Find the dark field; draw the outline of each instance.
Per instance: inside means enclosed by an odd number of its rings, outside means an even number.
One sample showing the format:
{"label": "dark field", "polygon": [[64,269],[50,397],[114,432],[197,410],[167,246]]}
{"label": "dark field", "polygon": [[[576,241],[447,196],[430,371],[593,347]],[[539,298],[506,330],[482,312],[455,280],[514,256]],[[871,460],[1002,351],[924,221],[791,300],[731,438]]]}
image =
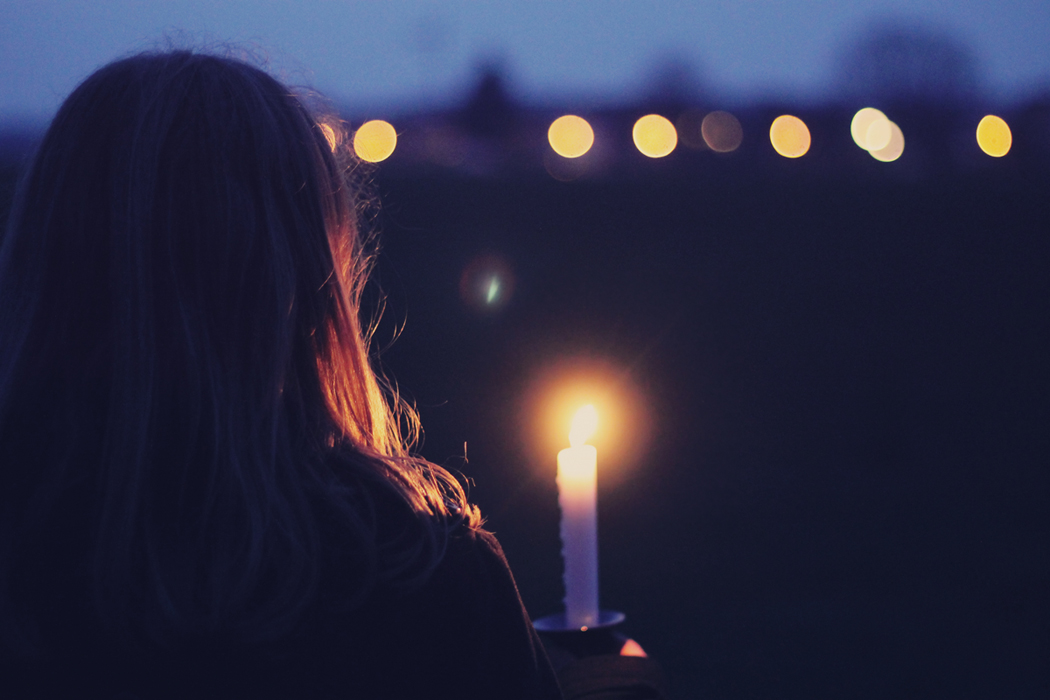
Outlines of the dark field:
{"label": "dark field", "polygon": [[[386,248],[381,271],[394,319],[406,321],[403,336],[384,357],[387,367],[422,410],[427,457],[461,469],[475,481],[473,493],[503,543],[533,616],[560,610],[560,564],[553,450],[541,465],[530,440],[527,395],[542,367],[562,356],[607,358],[646,396],[652,429],[647,448],[610,483],[603,483],[599,452],[601,560],[604,606],[628,613],[627,629],[664,663],[678,698],[789,697],[1042,697],[1050,688],[1047,523],[1050,408],[1050,212],[1046,179],[997,167],[952,177],[905,178],[869,176],[786,162],[759,174],[701,169],[614,181],[561,183],[542,177],[502,180],[379,178]],[[495,251],[509,260],[518,280],[515,296],[498,315],[479,317],[459,303],[459,274],[476,254]],[[469,464],[458,459],[467,440]]]}
{"label": "dark field", "polygon": [[[953,166],[927,151],[926,165],[878,164],[856,148],[789,161],[742,150],[736,160],[705,155],[634,164],[619,175],[557,183],[539,169],[487,177],[380,165],[375,180],[383,245],[377,276],[389,307],[377,337],[382,345],[403,321],[401,337],[383,355],[383,364],[423,415],[426,457],[467,474],[473,495],[504,545],[529,610],[536,617],[558,611],[561,597],[555,455],[533,445],[530,391],[545,367],[569,357],[606,362],[644,398],[645,448],[605,477],[599,452],[602,606],[627,613],[626,630],[665,665],[675,698],[1044,698],[1050,696],[1050,562],[1047,505],[1050,487],[1050,166],[1023,154]],[[472,311],[460,298],[460,274],[480,254],[501,255],[517,279],[513,297],[497,312]]]}

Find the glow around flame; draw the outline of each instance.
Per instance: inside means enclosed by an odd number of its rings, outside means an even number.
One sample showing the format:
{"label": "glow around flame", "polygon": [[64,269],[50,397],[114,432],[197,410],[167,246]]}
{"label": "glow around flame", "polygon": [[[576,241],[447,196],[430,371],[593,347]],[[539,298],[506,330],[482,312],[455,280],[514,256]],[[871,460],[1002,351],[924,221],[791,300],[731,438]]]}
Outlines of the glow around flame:
{"label": "glow around flame", "polygon": [[570,447],[579,447],[585,444],[588,439],[596,432],[598,423],[598,415],[595,408],[591,403],[579,408],[573,417],[569,434]]}
{"label": "glow around flame", "polygon": [[[644,475],[640,467],[651,447],[656,419],[666,409],[640,388],[637,376],[619,362],[596,354],[557,355],[554,347],[540,350],[539,345],[522,384],[517,414],[522,430],[516,438],[522,454],[526,456],[536,479],[550,479],[551,456],[569,448],[566,438],[575,413],[586,404],[593,404],[599,417],[598,430],[586,442],[600,453],[603,489],[614,489]],[[505,304],[507,289],[505,280],[499,294]],[[551,157],[564,160],[551,151]]]}

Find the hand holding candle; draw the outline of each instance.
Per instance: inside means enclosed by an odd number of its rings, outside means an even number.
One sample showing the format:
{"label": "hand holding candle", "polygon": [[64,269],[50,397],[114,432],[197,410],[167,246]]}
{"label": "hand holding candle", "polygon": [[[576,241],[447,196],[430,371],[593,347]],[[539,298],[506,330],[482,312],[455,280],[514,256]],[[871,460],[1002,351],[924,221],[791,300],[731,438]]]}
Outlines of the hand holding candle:
{"label": "hand holding candle", "polygon": [[593,405],[586,405],[575,413],[569,435],[570,447],[559,452],[557,481],[561,511],[561,535],[564,564],[565,614],[568,625],[573,628],[586,629],[599,622],[596,492],[596,447],[585,444],[597,428],[597,413]]}
{"label": "hand holding candle", "polygon": [[[535,628],[539,631],[560,679],[576,679],[581,668],[615,670],[602,677],[610,683],[605,690],[643,687],[652,692],[648,697],[665,697],[661,688],[659,667],[651,662],[639,644],[613,628],[625,619],[624,613],[599,608],[596,475],[597,449],[586,443],[597,430],[598,416],[594,405],[584,405],[573,417],[569,436],[570,448],[559,450],[557,462],[557,482],[561,515],[561,536],[564,565],[565,612],[546,616],[534,621]],[[599,666],[582,666],[577,663],[589,657],[604,657]],[[636,657],[619,661],[616,657]]]}

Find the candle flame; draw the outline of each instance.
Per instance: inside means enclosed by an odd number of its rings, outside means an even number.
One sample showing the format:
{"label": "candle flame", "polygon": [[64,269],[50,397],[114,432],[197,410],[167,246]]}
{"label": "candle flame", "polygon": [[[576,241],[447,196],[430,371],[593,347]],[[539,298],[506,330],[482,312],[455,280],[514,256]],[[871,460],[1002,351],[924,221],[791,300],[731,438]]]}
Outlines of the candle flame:
{"label": "candle flame", "polygon": [[584,445],[589,438],[596,432],[598,423],[598,416],[595,408],[592,404],[588,404],[577,410],[572,420],[569,436],[570,447],[578,447]]}

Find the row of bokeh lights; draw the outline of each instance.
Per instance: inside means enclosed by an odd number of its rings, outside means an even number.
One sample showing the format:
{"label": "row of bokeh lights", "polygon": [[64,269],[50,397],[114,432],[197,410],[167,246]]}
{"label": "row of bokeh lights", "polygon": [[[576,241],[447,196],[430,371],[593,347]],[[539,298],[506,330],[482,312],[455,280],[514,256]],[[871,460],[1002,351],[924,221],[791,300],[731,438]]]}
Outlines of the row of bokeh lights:
{"label": "row of bokeh lights", "polygon": [[[679,120],[678,127],[665,117],[657,114],[646,115],[636,121],[632,130],[632,138],[638,151],[650,158],[662,158],[673,152],[678,144],[680,134],[686,145],[696,148],[706,147],[716,152],[727,153],[736,150],[743,141],[743,131],[738,119],[728,112],[714,111],[701,117],[695,113],[685,113]],[[857,145],[878,161],[891,162],[903,155],[905,141],[901,128],[878,109],[867,106],[856,113],[851,122],[851,135]],[[579,158],[590,151],[595,141],[594,128],[583,118],[576,115],[565,115],[554,120],[548,130],[548,141],[555,154],[568,159]],[[373,120],[364,123],[354,134],[353,145],[357,156],[367,162],[380,162],[390,157],[396,148],[397,135],[393,126],[384,120]],[[808,153],[811,143],[811,135],[804,121],[794,115],[782,115],[773,120],[769,133],[771,145],[778,154],[787,158],[798,158]],[[1012,144],[1012,134],[1006,122],[998,116],[988,114],[979,123],[976,133],[977,142],[982,151],[993,157],[1002,157],[1008,153]]]}

